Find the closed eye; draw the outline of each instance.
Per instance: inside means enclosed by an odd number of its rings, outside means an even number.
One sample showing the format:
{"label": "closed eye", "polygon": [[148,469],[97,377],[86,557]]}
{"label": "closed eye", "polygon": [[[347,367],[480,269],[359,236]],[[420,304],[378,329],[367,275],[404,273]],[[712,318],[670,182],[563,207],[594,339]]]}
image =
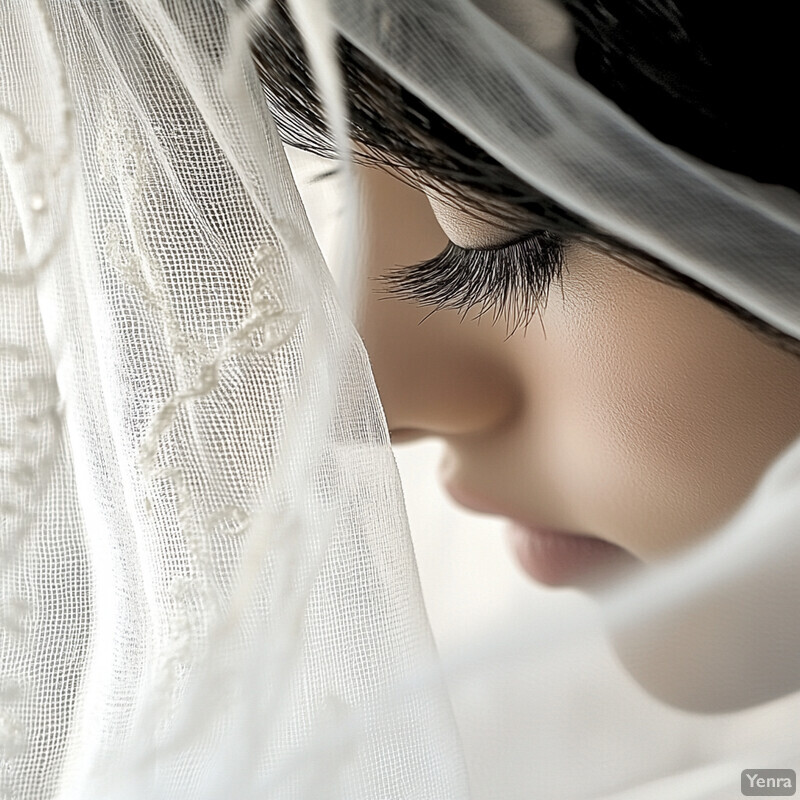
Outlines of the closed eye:
{"label": "closed eye", "polygon": [[379,279],[391,294],[405,298],[423,306],[432,306],[434,310],[448,308],[462,311],[464,317],[470,308],[481,307],[475,319],[489,311],[493,311],[493,322],[505,315],[512,333],[521,325],[525,327],[536,313],[546,305],[551,282],[561,279],[564,260],[564,243],[561,238],[546,231],[537,231],[502,245],[475,249],[463,248],[450,241],[440,254],[420,263],[403,267]]}

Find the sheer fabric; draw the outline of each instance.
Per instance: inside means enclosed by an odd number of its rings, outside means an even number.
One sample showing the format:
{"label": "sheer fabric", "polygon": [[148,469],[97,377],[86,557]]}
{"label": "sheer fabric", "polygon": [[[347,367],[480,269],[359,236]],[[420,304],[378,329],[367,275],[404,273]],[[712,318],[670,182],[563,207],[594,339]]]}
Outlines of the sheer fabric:
{"label": "sheer fabric", "polygon": [[656,140],[596,91],[528,47],[467,1],[441,0],[423,4],[408,0],[382,5],[366,0],[333,0],[332,5],[339,29],[346,37],[446,119],[517,175],[591,222],[692,277],[794,337],[800,336],[798,313],[800,281],[795,261],[799,242],[797,194],[779,187],[769,187],[707,166]]}
{"label": "sheer fabric", "polygon": [[[180,0],[14,0],[0,8],[0,145],[2,156],[0,293],[2,616],[1,791],[12,798],[198,798],[735,797],[744,767],[800,767],[794,692],[800,689],[800,637],[793,612],[799,605],[800,440],[785,452],[727,527],[672,563],[607,587],[598,602],[531,618],[518,611],[465,647],[443,651],[444,682],[422,602],[398,476],[365,352],[321,258],[246,50],[248,25],[266,6]],[[591,89],[512,37],[466,1],[336,0],[330,5],[298,0],[293,5],[307,39],[340,146],[345,128],[330,38],[337,29],[503,164],[572,210],[684,272],[794,337],[800,336],[797,209],[795,196],[708,168],[655,141]],[[640,714],[635,683],[618,690],[590,676],[614,676],[606,636],[633,670],[674,706],[735,714],[690,724],[669,709],[652,728],[668,736],[693,731],[687,751],[663,758],[663,740],[643,733],[659,706]],[[570,714],[598,694],[631,705],[589,717]],[[343,232],[353,231],[352,189],[345,172]],[[346,241],[344,267],[356,264],[354,243]]]}
{"label": "sheer fabric", "polygon": [[4,798],[212,797],[458,797],[461,771],[446,698],[434,679],[419,679],[433,652],[417,585],[396,470],[363,347],[335,298],[247,57],[240,16],[213,2],[90,2],[3,3],[2,94],[2,352],[3,720],[1,730]]}

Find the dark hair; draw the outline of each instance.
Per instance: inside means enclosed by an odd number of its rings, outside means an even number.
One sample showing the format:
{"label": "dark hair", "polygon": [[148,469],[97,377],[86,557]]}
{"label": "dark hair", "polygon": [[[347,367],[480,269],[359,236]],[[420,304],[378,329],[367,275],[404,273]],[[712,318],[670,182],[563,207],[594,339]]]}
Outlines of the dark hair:
{"label": "dark hair", "polygon": [[[780,59],[788,60],[788,48],[779,53],[766,36],[767,19],[759,25],[749,16],[708,2],[663,0],[561,0],[575,23],[577,37],[576,66],[580,74],[660,139],[717,166],[761,180],[798,189],[800,161],[795,158],[795,124],[789,120],[789,107],[772,96],[779,85],[773,76],[782,74]],[[587,241],[657,279],[688,289],[727,310],[783,348],[800,355],[800,343],[709,288],[582,219],[512,173],[377,66],[346,39],[339,37],[337,44],[348,104],[351,138],[360,146],[357,161],[386,168],[415,186],[435,184],[437,191],[447,190],[465,208],[514,215],[565,239]],[[305,56],[302,41],[282,0],[273,0],[267,16],[252,33],[251,49],[269,103],[285,143],[330,158],[335,153]],[[745,43],[751,58],[741,58]]]}

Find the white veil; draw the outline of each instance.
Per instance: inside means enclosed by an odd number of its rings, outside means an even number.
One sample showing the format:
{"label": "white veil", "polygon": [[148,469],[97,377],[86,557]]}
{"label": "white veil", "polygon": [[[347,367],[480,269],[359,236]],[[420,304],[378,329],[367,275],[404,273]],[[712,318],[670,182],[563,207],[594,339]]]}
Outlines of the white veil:
{"label": "white veil", "polygon": [[18,798],[459,796],[462,772],[445,695],[435,681],[419,682],[419,671],[434,654],[417,586],[400,491],[381,411],[362,345],[333,297],[332,284],[305,219],[237,24],[239,18],[213,2],[4,3],[2,73],[2,379],[3,573],[2,796]]}
{"label": "white veil", "polygon": [[[701,546],[656,570],[608,587],[597,603],[530,623],[518,616],[444,660],[444,682],[422,602],[400,486],[367,357],[319,253],[246,49],[249,12],[231,3],[189,0],[12,0],[0,9],[0,151],[3,167],[0,189],[0,392],[0,593],[0,796],[16,798],[244,798],[733,797],[743,768],[800,768],[796,692],[799,688],[800,439],[783,454],[733,521]],[[797,198],[700,165],[650,137],[594,91],[521,44],[466,1],[336,0],[331,5],[297,0],[296,5],[341,143],[341,102],[329,43],[335,28],[513,172],[592,222],[691,276],[789,335],[800,337]],[[587,727],[569,709],[602,698],[609,652],[600,631],[610,632],[620,656],[641,683],[675,705],[728,714],[696,720],[655,703],[642,715],[634,707],[644,695],[632,680],[620,695],[631,709],[607,708]],[[548,695],[549,680],[566,664],[581,666],[558,695]],[[550,715],[523,719],[520,687]],[[689,737],[683,752],[665,761],[663,737]]]}

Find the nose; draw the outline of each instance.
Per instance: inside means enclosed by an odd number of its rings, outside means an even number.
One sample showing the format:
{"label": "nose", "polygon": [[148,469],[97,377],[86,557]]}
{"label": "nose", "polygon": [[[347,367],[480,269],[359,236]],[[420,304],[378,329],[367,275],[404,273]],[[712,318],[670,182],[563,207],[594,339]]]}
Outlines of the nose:
{"label": "nose", "polygon": [[503,359],[503,349],[498,347],[506,335],[501,325],[492,327],[490,319],[471,321],[455,310],[441,310],[431,315],[431,309],[386,293],[377,279],[396,269],[430,258],[442,250],[447,242],[424,194],[377,170],[367,170],[364,180],[366,227],[366,255],[370,279],[363,282],[365,294],[358,326],[367,349],[393,441],[398,444],[426,436],[452,437],[482,434],[502,424],[515,411],[520,393],[509,363]]}

